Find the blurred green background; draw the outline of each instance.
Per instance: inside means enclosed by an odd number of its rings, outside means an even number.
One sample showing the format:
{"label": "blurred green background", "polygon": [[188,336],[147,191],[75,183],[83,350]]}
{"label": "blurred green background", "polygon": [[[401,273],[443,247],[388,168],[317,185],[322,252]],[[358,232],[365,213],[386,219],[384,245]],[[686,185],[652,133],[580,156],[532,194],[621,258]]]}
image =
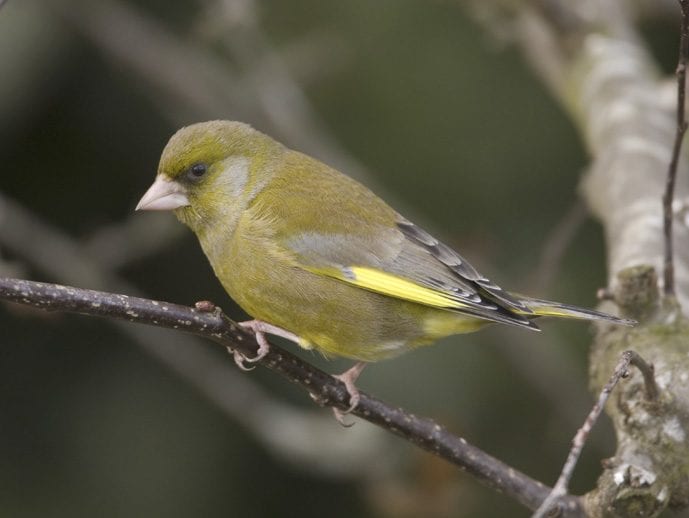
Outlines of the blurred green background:
{"label": "blurred green background", "polygon": [[[99,2],[10,0],[0,11],[0,230],[0,273],[101,289],[114,286],[97,276],[104,272],[128,281],[153,298],[189,304],[201,299],[214,300],[234,318],[244,318],[218,285],[193,236],[167,214],[131,214],[136,203],[154,176],[159,154],[170,135],[183,124],[211,118],[240,119],[361,179],[408,216],[456,247],[493,280],[514,290],[588,306],[595,305],[595,290],[606,283],[602,234],[596,223],[576,215],[576,187],[587,160],[574,128],[513,47],[482,30],[459,2],[404,0],[325,2],[315,0],[267,1]],[[231,357],[211,343],[190,343],[230,373],[214,382],[239,402],[233,414],[198,388],[211,377],[205,369],[192,384],[142,350],[128,334],[104,321],[1,305],[0,310],[0,516],[8,516],[388,516],[529,516],[526,510],[441,461],[361,421],[344,430],[302,392],[260,368],[249,374],[235,374]],[[437,420],[481,448],[548,485],[556,479],[576,428],[592,403],[587,391],[586,360],[589,331],[584,323],[543,323],[544,333],[494,328],[480,334],[458,337],[367,369],[358,386],[389,402]],[[256,435],[261,427],[288,443],[297,431],[283,428],[282,411],[318,420],[323,431],[298,455],[288,454]],[[601,458],[613,451],[612,433],[604,420],[586,449],[572,488],[581,492],[593,486]],[[538,272],[545,247],[567,215],[573,221],[581,220],[552,276]],[[351,441],[354,453],[375,446],[374,454],[352,467],[330,458],[327,446]],[[657,52],[674,56],[674,35],[658,21],[650,30]],[[334,373],[348,367],[302,351],[302,355]],[[259,405],[242,390],[245,384],[276,405]],[[15,222],[17,203],[35,226],[27,230]],[[247,424],[241,413],[260,415]],[[81,259],[57,253],[68,248]]]}

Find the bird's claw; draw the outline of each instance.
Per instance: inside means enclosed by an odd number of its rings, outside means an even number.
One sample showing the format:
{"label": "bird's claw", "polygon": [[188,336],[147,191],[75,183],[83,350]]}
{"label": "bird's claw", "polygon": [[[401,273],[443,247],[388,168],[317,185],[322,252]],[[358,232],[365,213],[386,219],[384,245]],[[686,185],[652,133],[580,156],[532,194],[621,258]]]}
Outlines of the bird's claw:
{"label": "bird's claw", "polygon": [[344,417],[349,414],[358,406],[360,399],[360,394],[357,388],[353,384],[349,385],[337,375],[333,377],[341,380],[345,384],[349,398],[350,404],[347,409],[343,410],[337,407],[333,407],[332,409],[335,419],[344,427],[348,428],[354,425],[353,421],[349,423],[345,422]]}
{"label": "bird's claw", "polygon": [[259,347],[255,356],[250,358],[243,355],[243,360],[252,363],[258,362],[268,354],[270,350],[270,345],[265,336],[265,332],[259,322],[254,320],[255,321],[242,322],[238,324],[245,329],[249,329],[253,331]]}
{"label": "bird's claw", "polygon": [[334,407],[332,409],[335,418],[342,427],[349,428],[351,427],[356,423],[352,422],[345,422],[344,416],[348,414],[351,410],[343,411],[338,408]]}
{"label": "bird's claw", "polygon": [[235,365],[243,371],[247,372],[253,370],[254,370],[255,366],[246,366],[245,362],[253,360],[243,355],[242,353],[227,346],[228,353],[232,355],[234,359]]}
{"label": "bird's claw", "polygon": [[249,357],[236,350],[232,349],[228,347],[228,351],[233,355],[236,365],[243,371],[252,371],[256,366],[246,366],[244,362],[253,363],[258,362],[266,356],[270,350],[270,346],[262,332],[256,332],[256,339],[259,344],[259,347],[255,356]]}
{"label": "bird's claw", "polygon": [[366,362],[359,362],[346,371],[339,375],[334,375],[333,377],[341,381],[344,385],[349,397],[349,406],[345,411],[333,406],[333,412],[336,419],[343,427],[350,427],[355,423],[346,423],[344,420],[344,416],[352,412],[358,405],[361,398],[359,390],[355,385],[357,379],[366,365]]}
{"label": "bird's claw", "polygon": [[[246,366],[245,363],[254,363],[263,359],[270,352],[270,345],[265,336],[266,333],[272,334],[283,337],[299,344],[299,338],[292,333],[276,326],[259,320],[251,320],[237,323],[243,328],[252,331],[259,346],[255,356],[249,357],[238,351],[228,348],[228,351],[233,355],[235,362],[240,369],[246,371],[253,370],[254,366]],[[205,301],[202,301],[201,307],[206,308]]]}

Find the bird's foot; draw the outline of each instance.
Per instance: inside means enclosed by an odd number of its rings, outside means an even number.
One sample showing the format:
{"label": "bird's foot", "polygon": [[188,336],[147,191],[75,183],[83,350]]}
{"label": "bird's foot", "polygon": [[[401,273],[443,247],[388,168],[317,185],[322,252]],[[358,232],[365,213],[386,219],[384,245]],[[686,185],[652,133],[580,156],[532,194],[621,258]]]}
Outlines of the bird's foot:
{"label": "bird's foot", "polygon": [[[268,344],[263,336],[261,336],[263,343],[265,343],[265,349],[262,353],[262,344],[257,334],[257,340],[259,343],[259,348],[257,356],[251,359],[246,358],[243,354],[227,346],[228,353],[232,355],[236,364],[241,370],[248,371],[253,370],[254,367],[248,367],[243,363],[246,361],[256,361],[266,355],[269,349]],[[198,311],[204,313],[221,313],[221,309],[212,302],[207,300],[201,300],[194,303],[194,308]]]}
{"label": "bird's foot", "polygon": [[339,380],[344,384],[349,397],[350,406],[345,411],[338,409],[340,408],[333,407],[333,412],[336,419],[342,426],[349,427],[353,425],[353,423],[346,423],[344,420],[344,416],[352,412],[357,406],[360,400],[360,393],[358,389],[355,385],[356,381],[365,367],[367,362],[360,361],[343,373],[338,375],[333,375],[333,377]]}
{"label": "bird's foot", "polygon": [[253,370],[254,366],[247,366],[244,362],[253,363],[258,362],[266,356],[270,350],[270,345],[264,334],[271,334],[276,336],[280,336],[289,340],[299,343],[299,338],[294,334],[281,328],[259,320],[249,320],[238,324],[245,329],[251,330],[254,334],[259,347],[255,356],[250,358],[235,350],[227,349],[233,355],[235,362],[239,368],[245,371]]}

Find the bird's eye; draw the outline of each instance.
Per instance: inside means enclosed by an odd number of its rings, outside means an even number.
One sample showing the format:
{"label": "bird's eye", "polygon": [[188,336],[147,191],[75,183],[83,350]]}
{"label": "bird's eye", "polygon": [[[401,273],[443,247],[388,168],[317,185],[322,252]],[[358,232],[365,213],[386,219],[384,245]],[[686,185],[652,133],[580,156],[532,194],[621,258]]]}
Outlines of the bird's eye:
{"label": "bird's eye", "polygon": [[201,179],[207,172],[207,165],[203,163],[196,163],[190,167],[187,174],[187,178],[192,181],[197,181]]}

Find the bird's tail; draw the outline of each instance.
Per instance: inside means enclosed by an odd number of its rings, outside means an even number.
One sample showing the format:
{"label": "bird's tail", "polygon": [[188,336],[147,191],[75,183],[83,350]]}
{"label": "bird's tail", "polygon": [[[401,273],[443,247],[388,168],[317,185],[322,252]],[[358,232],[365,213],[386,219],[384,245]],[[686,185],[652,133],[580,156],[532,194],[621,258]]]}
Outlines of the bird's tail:
{"label": "bird's tail", "polygon": [[617,317],[606,313],[556,302],[526,297],[518,297],[519,302],[526,306],[535,316],[566,318],[590,320],[606,321],[621,325],[633,326],[637,323],[635,320]]}

